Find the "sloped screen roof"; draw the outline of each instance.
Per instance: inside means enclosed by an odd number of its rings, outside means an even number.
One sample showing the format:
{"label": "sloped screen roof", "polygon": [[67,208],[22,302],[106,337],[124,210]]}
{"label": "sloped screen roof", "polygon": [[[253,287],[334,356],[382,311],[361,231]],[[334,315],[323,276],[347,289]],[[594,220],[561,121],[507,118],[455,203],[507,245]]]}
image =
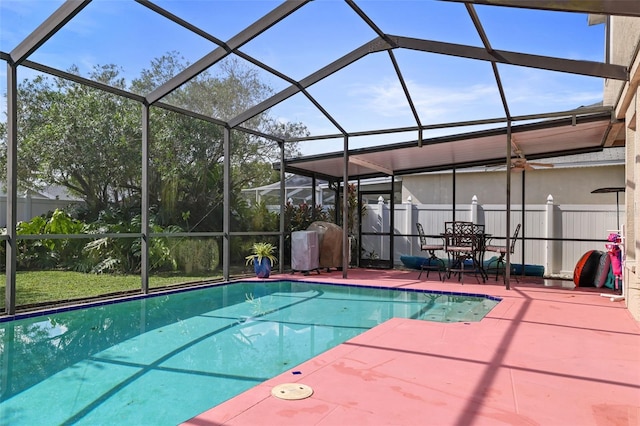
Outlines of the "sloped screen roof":
{"label": "sloped screen roof", "polygon": [[[97,87],[149,104],[184,112],[235,129],[251,131],[257,135],[286,142],[281,135],[267,135],[251,127],[251,118],[267,110],[287,121],[298,121],[308,126],[311,136],[300,140],[307,159],[288,159],[287,170],[333,177],[342,175],[344,160],[333,154],[344,146],[341,138],[348,138],[349,177],[401,173],[504,161],[508,147],[505,123],[512,124],[519,151],[530,159],[601,148],[611,142],[610,120],[606,115],[610,108],[582,108],[595,103],[593,92],[601,96],[604,79],[628,80],[628,64],[615,64],[604,61],[605,25],[588,25],[588,14],[640,16],[640,2],[600,0],[581,2],[566,0],[326,1],[222,1],[192,2],[158,1],[104,2],[68,0],[54,10],[49,2],[41,25],[22,35],[11,34],[13,43],[0,48],[2,57],[16,64]],[[105,59],[118,64],[123,57],[137,57],[177,47],[189,52],[188,66],[146,93],[132,93],[63,71],[66,60],[79,61],[87,54],[63,37],[96,35],[92,54],[114,55]],[[171,98],[171,93],[201,73],[217,66],[224,58],[235,58],[273,82],[272,94],[239,111],[229,111],[212,116],[190,110]],[[564,89],[577,87],[577,94]]]}

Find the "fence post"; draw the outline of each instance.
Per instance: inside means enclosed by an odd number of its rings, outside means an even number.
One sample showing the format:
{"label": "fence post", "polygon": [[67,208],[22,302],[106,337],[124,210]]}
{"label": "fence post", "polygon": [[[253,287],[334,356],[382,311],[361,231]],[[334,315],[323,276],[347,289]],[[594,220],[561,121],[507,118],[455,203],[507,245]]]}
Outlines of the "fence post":
{"label": "fence post", "polygon": [[475,224],[477,224],[478,216],[478,199],[476,195],[475,194],[472,198],[470,213],[470,221]]}
{"label": "fence post", "polygon": [[380,234],[379,241],[380,252],[379,259],[385,259],[385,255],[384,252],[385,248],[384,239],[383,233],[385,232],[385,209],[384,200],[383,196],[378,196],[378,207],[379,227],[381,235]]}
{"label": "fence post", "polygon": [[[408,195],[406,203],[406,215],[404,235],[410,235],[414,233],[413,222],[414,224],[414,215],[413,211],[414,207],[412,203],[412,197]],[[413,245],[414,237],[407,237],[407,249],[408,254],[413,255]]]}
{"label": "fence post", "polygon": [[554,249],[555,245],[554,241],[548,239],[554,237],[554,201],[553,197],[550,193],[547,198],[545,219],[546,223],[545,242],[545,261],[544,268],[547,275],[554,273],[554,260],[555,256]]}
{"label": "fence post", "polygon": [[[29,189],[25,193],[24,199],[24,203],[23,220],[25,221],[29,221],[33,218],[32,211],[32,196]],[[18,201],[19,203],[19,198]]]}

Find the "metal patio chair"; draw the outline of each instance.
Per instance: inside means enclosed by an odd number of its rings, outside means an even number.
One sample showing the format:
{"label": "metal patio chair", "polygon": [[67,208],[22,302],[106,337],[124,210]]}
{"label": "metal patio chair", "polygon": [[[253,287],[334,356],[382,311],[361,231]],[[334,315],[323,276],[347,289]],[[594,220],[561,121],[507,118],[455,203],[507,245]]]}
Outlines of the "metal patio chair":
{"label": "metal patio chair", "polygon": [[[498,259],[495,261],[496,280],[497,281],[501,271],[504,277],[506,264],[505,266],[504,258],[507,253],[507,245],[499,245],[489,244],[485,247],[487,252],[494,252],[499,255]],[[521,224],[518,224],[515,229],[512,239],[510,240],[510,244],[508,248],[510,254],[514,253],[516,241],[520,230]],[[513,266],[511,263],[511,268],[512,274],[514,271]],[[494,268],[486,268],[489,270],[493,271]],[[517,277],[514,273],[513,275],[516,279],[517,282]],[[489,265],[493,264],[494,262],[491,262]]]}
{"label": "metal patio chair", "polygon": [[436,256],[435,251],[444,251],[444,243],[441,237],[439,239],[439,243],[429,243],[428,238],[425,233],[423,227],[420,223],[416,223],[416,228],[417,226],[420,242],[420,247],[421,251],[426,251],[430,254],[427,262],[423,262],[420,268],[420,272],[418,279],[420,278],[423,271],[427,270],[427,279],[430,271],[434,270],[438,271],[440,280],[444,280],[442,273],[447,269],[444,261]]}

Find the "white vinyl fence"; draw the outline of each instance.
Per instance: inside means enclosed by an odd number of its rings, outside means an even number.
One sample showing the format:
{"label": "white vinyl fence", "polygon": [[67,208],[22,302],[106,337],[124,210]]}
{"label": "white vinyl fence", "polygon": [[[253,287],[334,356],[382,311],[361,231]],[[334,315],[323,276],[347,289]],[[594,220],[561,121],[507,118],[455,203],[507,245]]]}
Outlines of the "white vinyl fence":
{"label": "white vinyl fence", "polygon": [[[545,269],[545,275],[571,275],[577,262],[586,251],[594,249],[605,251],[604,241],[611,232],[617,232],[618,214],[616,205],[556,205],[550,195],[546,204],[528,204],[523,215],[522,205],[511,205],[511,236],[518,223],[522,224],[512,261],[519,264],[543,265]],[[400,266],[400,255],[426,256],[426,252],[421,252],[416,225],[417,221],[422,224],[427,235],[437,236],[444,231],[444,223],[453,219],[452,205],[433,205],[404,203],[395,205],[393,263]],[[506,221],[506,205],[481,205],[475,198],[467,205],[456,205],[455,220],[465,220],[485,225],[485,232],[497,238],[498,244],[504,244]],[[366,213],[362,220],[362,232],[390,232],[390,212],[388,203],[381,203],[366,206]],[[362,239],[363,253],[374,253],[383,259],[390,259],[388,240],[368,235]],[[620,206],[620,223],[624,222],[624,206]],[[487,252],[486,258],[495,255]],[[520,239],[524,237],[524,246]]]}
{"label": "white vinyl fence", "polygon": [[[58,208],[62,209],[72,204],[80,204],[84,201],[65,200],[44,198],[37,198],[27,195],[25,196],[18,196],[17,201],[17,221],[29,221],[34,217],[54,211]],[[7,203],[6,196],[0,196],[0,227],[6,227],[7,221],[7,217],[6,213],[7,207]]]}

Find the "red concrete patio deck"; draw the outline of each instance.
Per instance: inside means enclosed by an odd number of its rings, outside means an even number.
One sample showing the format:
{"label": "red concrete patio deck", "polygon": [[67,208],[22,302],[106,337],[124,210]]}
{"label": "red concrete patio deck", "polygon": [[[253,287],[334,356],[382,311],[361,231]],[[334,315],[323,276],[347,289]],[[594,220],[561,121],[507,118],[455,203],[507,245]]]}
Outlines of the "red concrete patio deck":
{"label": "red concrete patio deck", "polygon": [[[470,323],[436,323],[417,320],[392,319],[184,423],[191,426],[238,425],[517,425],[640,425],[640,326],[624,307],[624,303],[600,296],[601,289],[571,289],[558,287],[571,283],[529,278],[512,283],[511,291],[492,280],[485,284],[477,284],[474,276],[466,276],[464,285],[452,280],[445,283],[417,278],[418,271],[349,269],[348,280],[342,280],[342,271],[305,276],[285,274],[274,278],[376,285],[403,288],[419,288],[487,294],[504,298],[482,321]],[[299,400],[281,400],[270,395],[275,385],[295,382],[310,386],[314,392],[310,398]]]}

